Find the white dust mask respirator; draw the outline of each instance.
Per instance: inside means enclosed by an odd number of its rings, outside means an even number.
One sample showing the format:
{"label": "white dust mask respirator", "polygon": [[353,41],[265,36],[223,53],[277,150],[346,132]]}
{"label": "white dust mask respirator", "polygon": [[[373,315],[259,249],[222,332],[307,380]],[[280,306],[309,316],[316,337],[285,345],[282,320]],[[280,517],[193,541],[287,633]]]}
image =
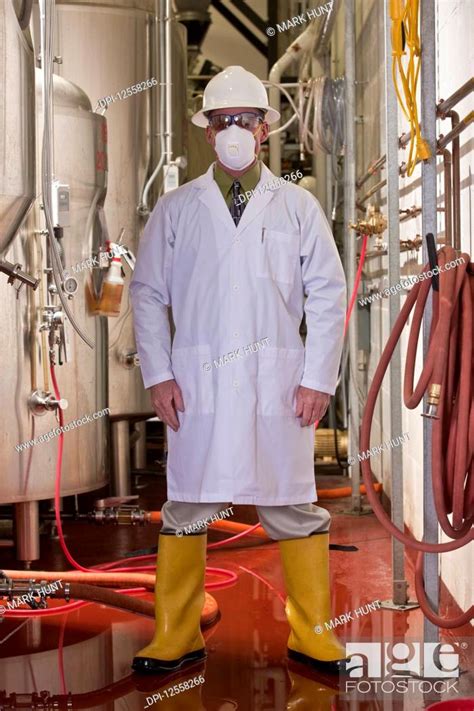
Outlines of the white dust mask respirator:
{"label": "white dust mask respirator", "polygon": [[233,124],[230,127],[220,131],[216,134],[215,145],[215,149],[221,163],[228,168],[239,171],[251,165],[255,158],[255,150],[256,144],[255,139],[251,131],[244,129]]}

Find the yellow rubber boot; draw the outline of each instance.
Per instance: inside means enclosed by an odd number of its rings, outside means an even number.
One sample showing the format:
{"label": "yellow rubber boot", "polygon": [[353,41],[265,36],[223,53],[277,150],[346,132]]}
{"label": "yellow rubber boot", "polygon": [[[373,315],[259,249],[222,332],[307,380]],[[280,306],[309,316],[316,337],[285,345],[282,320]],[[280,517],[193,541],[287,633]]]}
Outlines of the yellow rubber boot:
{"label": "yellow rubber boot", "polygon": [[207,534],[180,536],[160,534],[155,591],[155,634],[150,644],[138,652],[133,661],[132,667],[135,672],[157,673],[173,671],[185,664],[197,661],[206,657],[204,640],[200,627],[200,620],[205,598],[204,587]]}
{"label": "yellow rubber boot", "polygon": [[291,631],[288,642],[288,656],[295,660],[334,672],[343,670],[347,659],[344,648],[332,630],[326,628],[325,623],[329,624],[332,619],[329,584],[329,532],[298,539],[290,539],[279,541],[288,596],[285,610]]}
{"label": "yellow rubber boot", "polygon": [[317,678],[312,679],[297,673],[294,670],[288,669],[291,685],[291,689],[287,700],[286,711],[332,711],[337,708],[337,698],[339,694],[338,690],[325,685]]}

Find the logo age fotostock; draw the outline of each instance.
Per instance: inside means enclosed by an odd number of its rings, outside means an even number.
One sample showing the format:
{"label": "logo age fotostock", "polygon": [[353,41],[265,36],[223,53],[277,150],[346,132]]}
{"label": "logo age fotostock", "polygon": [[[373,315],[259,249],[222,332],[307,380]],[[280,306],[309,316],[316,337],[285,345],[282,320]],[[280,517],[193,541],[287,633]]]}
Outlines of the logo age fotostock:
{"label": "logo age fotostock", "polygon": [[424,700],[431,695],[458,694],[457,686],[459,675],[459,654],[451,643],[402,642],[346,642],[346,654],[351,657],[347,665],[344,677],[346,698],[374,698],[381,695],[402,694],[421,694]]}

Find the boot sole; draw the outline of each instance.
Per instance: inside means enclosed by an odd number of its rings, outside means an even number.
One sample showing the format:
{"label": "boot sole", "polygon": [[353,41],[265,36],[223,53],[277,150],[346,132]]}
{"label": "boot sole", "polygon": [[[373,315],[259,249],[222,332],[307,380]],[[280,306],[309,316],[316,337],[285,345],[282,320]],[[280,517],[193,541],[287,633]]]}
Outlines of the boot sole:
{"label": "boot sole", "polygon": [[146,674],[159,674],[172,672],[177,670],[186,665],[204,660],[207,656],[204,648],[185,654],[181,658],[173,660],[163,660],[147,657],[134,657],[131,667],[134,672]]}
{"label": "boot sole", "polygon": [[332,661],[323,661],[293,650],[288,648],[287,652],[290,659],[301,663],[323,672],[334,674],[338,674],[346,672],[346,665],[350,658],[344,658]]}

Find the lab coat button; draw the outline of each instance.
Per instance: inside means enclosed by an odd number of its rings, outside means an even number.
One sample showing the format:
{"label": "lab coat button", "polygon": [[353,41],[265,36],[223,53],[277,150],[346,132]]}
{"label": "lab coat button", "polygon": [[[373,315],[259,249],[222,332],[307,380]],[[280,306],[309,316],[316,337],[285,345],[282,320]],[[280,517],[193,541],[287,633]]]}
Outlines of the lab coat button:
{"label": "lab coat button", "polygon": [[233,382],[233,386],[234,388],[238,388],[239,386],[239,382],[238,380],[234,380]]}
{"label": "lab coat button", "polygon": [[239,333],[238,331],[234,331],[233,333],[233,337],[237,338],[238,336],[239,338]]}
{"label": "lab coat button", "polygon": [[239,285],[238,284],[234,284],[233,286],[233,290],[236,291],[240,290],[239,289]]}

